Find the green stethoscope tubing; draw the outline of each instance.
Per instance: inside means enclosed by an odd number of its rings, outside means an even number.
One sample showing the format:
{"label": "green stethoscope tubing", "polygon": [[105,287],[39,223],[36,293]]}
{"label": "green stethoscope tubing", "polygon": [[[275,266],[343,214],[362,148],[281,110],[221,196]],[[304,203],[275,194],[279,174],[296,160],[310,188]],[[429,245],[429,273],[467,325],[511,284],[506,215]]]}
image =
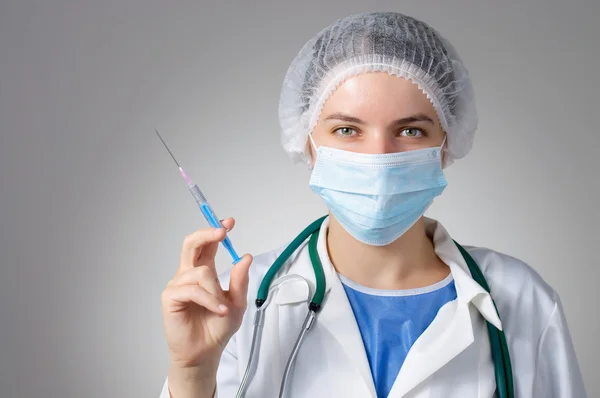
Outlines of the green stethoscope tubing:
{"label": "green stethoscope tubing", "polygon": [[[326,283],[323,267],[317,252],[317,241],[321,225],[327,215],[316,220],[303,230],[285,249],[269,269],[262,281],[257,294],[256,304],[259,309],[267,299],[269,288],[273,279],[283,265],[305,240],[310,237],[309,246],[309,254],[316,279],[316,290],[309,306],[315,312],[319,311],[324,297]],[[486,320],[495,372],[496,383],[499,398],[514,398],[514,386],[511,363],[505,333]],[[467,264],[473,279],[491,295],[490,289],[481,270],[475,261],[465,249],[455,241],[454,242],[461,253]],[[496,303],[492,300],[497,311]]]}
{"label": "green stethoscope tubing", "polygon": [[[498,394],[500,398],[514,398],[514,385],[512,369],[508,346],[504,332],[498,329],[486,320],[490,342],[495,371]],[[489,287],[482,272],[475,261],[465,249],[455,241],[454,242],[465,259],[474,280],[482,286],[487,292],[491,294]],[[492,301],[498,313],[496,305],[492,297]]]}
{"label": "green stethoscope tubing", "polygon": [[270,268],[264,277],[259,288],[256,301],[257,307],[260,307],[266,301],[270,285],[273,279],[282,266],[304,241],[310,236],[311,240],[309,243],[309,253],[316,279],[316,290],[310,305],[316,308],[316,312],[320,307],[324,298],[325,288],[325,278],[323,268],[316,249],[316,244],[320,228],[323,221],[327,216],[323,216],[312,223],[301,232],[287,247],[276,260]]}

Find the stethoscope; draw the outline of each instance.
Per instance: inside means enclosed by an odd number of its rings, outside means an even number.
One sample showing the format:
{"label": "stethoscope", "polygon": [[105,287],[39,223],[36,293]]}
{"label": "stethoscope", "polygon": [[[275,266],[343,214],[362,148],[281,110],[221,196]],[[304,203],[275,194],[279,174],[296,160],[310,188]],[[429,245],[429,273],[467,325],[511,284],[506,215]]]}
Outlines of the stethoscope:
{"label": "stethoscope", "polygon": [[[309,238],[309,253],[316,280],[316,289],[309,306],[309,310],[286,365],[280,386],[279,398],[283,397],[286,390],[286,385],[301,344],[306,334],[311,328],[320,309],[324,297],[326,285],[324,271],[317,250],[317,242],[322,222],[328,216],[323,216],[312,223],[307,227],[289,244],[272,265],[261,282],[255,302],[257,309],[254,321],[254,328],[248,364],[236,397],[243,398],[253,371],[255,352],[260,341],[266,308],[271,298],[269,293],[277,288],[281,284],[294,277],[294,275],[282,276],[272,285],[273,279],[283,265],[296,250]],[[494,366],[498,398],[514,398],[514,391],[512,369],[508,348],[504,332],[486,320]],[[461,245],[454,241],[466,262],[474,280],[490,294],[490,289],[480,269],[475,261]]]}

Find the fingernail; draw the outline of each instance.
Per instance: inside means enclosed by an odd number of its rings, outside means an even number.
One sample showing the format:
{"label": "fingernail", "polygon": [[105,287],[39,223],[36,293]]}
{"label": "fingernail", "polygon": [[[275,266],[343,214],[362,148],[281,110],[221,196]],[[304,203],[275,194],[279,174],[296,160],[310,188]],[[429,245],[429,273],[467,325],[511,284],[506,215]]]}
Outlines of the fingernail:
{"label": "fingernail", "polygon": [[219,236],[221,234],[221,230],[224,228],[216,228],[214,231],[214,235],[217,236]]}
{"label": "fingernail", "polygon": [[[227,233],[228,232],[232,229],[228,228],[225,228],[223,225],[223,229],[224,227]],[[224,219],[221,219],[220,222],[222,226]]]}
{"label": "fingernail", "polygon": [[227,311],[228,308],[226,308],[228,307],[222,304],[220,304],[219,307],[220,311],[224,312]]}

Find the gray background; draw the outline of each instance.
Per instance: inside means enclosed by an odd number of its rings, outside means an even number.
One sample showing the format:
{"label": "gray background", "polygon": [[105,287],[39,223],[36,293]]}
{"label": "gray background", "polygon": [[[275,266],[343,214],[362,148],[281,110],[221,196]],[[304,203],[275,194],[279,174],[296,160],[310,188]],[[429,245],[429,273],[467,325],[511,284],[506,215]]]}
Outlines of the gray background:
{"label": "gray background", "polygon": [[[279,145],[277,104],[281,80],[294,55],[311,36],[337,18],[352,13],[379,10],[400,11],[424,20],[440,30],[458,49],[474,79],[481,119],[477,139],[470,155],[447,169],[449,186],[427,214],[440,220],[456,239],[466,244],[485,246],[516,256],[531,264],[561,295],[590,397],[600,397],[598,294],[599,154],[598,117],[600,2],[593,0],[483,2],[479,0],[442,1],[297,1],[293,2],[107,1],[0,1],[0,262],[0,397],[157,397],[168,368],[160,309],[160,293],[176,269],[183,236],[207,224],[190,197],[173,164],[152,130],[156,125],[190,174],[199,184],[221,217],[236,216],[238,225],[230,235],[238,251],[256,254],[279,247],[325,210],[307,186],[309,172],[302,166],[293,166]],[[230,259],[222,251],[217,255],[221,270],[228,268]]]}

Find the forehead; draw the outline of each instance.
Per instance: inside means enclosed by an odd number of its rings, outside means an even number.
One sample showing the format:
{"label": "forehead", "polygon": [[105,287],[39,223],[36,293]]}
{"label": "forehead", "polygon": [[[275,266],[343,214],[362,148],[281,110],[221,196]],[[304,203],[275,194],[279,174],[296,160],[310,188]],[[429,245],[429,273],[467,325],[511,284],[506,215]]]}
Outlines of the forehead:
{"label": "forehead", "polygon": [[421,113],[436,117],[435,111],[430,101],[417,85],[408,79],[383,72],[370,72],[351,77],[342,83],[330,96],[325,103],[319,118],[323,118],[334,112],[343,112],[367,120],[371,118],[397,118],[417,113]]}

